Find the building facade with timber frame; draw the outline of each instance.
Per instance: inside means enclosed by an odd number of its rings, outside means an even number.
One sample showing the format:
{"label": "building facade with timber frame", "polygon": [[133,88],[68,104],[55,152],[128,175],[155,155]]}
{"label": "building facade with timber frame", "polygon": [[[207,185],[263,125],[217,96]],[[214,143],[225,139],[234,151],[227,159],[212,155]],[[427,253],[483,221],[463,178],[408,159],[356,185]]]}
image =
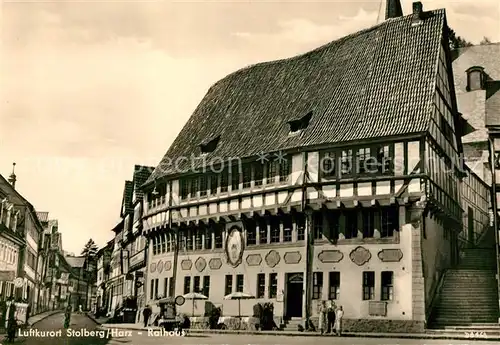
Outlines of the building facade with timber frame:
{"label": "building facade with timber frame", "polygon": [[[458,234],[463,231],[462,180],[466,174],[463,166],[461,139],[468,127],[457,110],[444,10],[423,11],[421,3],[414,3],[412,15],[403,16],[399,7],[383,23],[327,44],[306,54],[284,60],[258,64],[233,73],[212,86],[161,162],[143,186],[146,195],[142,228],[149,242],[146,286],[147,302],[153,306],[160,297],[181,295],[197,290],[208,297],[208,302],[187,303],[180,309],[188,315],[203,316],[209,305],[221,306],[224,317],[238,316],[238,301],[223,299],[232,292],[245,292],[256,298],[241,301],[241,316],[252,316],[255,303],[272,302],[276,319],[298,318],[317,322],[319,302],[330,299],[345,309],[345,330],[419,332],[425,328],[439,280],[445,270],[458,260]],[[388,8],[397,5],[398,1],[388,1]]]}

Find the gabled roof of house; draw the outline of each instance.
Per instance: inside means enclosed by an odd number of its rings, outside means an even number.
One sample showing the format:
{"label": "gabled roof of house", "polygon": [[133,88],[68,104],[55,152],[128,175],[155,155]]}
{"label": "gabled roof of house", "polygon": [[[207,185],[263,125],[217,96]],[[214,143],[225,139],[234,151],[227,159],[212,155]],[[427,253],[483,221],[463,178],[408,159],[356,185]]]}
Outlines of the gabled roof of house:
{"label": "gabled roof of house", "polygon": [[98,257],[103,255],[105,251],[109,251],[113,249],[114,245],[114,239],[113,239],[109,241],[108,241],[105,246],[99,249],[97,253],[97,255]]}
{"label": "gabled roof of house", "polygon": [[73,268],[79,268],[84,267],[85,262],[86,258],[81,256],[74,256],[76,257],[69,256],[65,256],[65,259],[68,264]]}
{"label": "gabled roof of house", "polygon": [[[461,48],[456,51],[453,63],[454,78],[456,91],[459,103],[459,111],[463,112],[464,116],[476,130],[476,131],[464,137],[464,141],[485,141],[488,137],[486,125],[500,126],[500,43],[491,43],[493,44],[479,45]],[[487,78],[486,87],[486,91],[467,92],[467,77],[466,70],[474,66],[483,67]]]}
{"label": "gabled roof of house", "polygon": [[0,198],[6,197],[12,203],[19,207],[22,206],[27,207],[29,215],[33,220],[36,226],[38,227],[39,231],[43,231],[43,227],[39,219],[36,211],[33,205],[16,190],[0,173]]}
{"label": "gabled roof of house", "polygon": [[[421,25],[412,25],[412,15],[389,19],[380,24],[329,43],[305,54],[283,60],[261,63],[240,70],[225,77],[211,87],[146,183],[151,183],[158,178],[187,172],[215,161],[228,160],[235,157],[254,157],[263,152],[274,152],[304,147],[314,147],[426,132],[429,125],[437,72],[437,63],[446,21],[444,9],[424,12],[425,18]],[[299,135],[290,135],[289,122],[302,118],[312,111],[312,117],[308,127]],[[201,155],[200,144],[220,136],[216,149],[194,163],[190,158],[192,154],[197,157]],[[187,157],[183,162],[178,157]],[[167,162],[176,162],[175,166]]]}
{"label": "gabled roof of house", "polygon": [[135,165],[134,168],[133,184],[136,197],[136,201],[140,201],[143,197],[143,193],[140,187],[145,183],[155,168],[147,166]]}
{"label": "gabled roof of house", "polygon": [[134,186],[132,181],[125,181],[125,183],[122,201],[122,206],[121,204],[122,209],[120,211],[120,216],[122,217],[133,212],[133,207],[132,203],[133,193]]}
{"label": "gabled roof of house", "polygon": [[30,207],[34,210],[33,206],[31,205],[29,201],[22,196],[8,181],[9,180],[5,179],[0,173],[0,197],[4,196],[3,195],[7,196],[8,200],[12,203],[18,206],[26,206]]}

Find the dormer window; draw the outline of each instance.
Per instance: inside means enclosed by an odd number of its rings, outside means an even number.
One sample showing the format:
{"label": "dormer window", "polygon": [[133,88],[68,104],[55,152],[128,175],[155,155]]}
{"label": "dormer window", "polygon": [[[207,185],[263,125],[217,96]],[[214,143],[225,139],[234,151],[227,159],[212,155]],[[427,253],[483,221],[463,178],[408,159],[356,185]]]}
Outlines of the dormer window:
{"label": "dormer window", "polygon": [[288,134],[294,134],[298,133],[307,128],[309,124],[312,117],[312,111],[306,114],[306,115],[299,119],[290,121],[288,122],[290,126],[290,133]]}
{"label": "dormer window", "polygon": [[220,136],[216,136],[218,137],[208,139],[200,144],[201,153],[204,154],[210,153],[214,151],[215,151],[220,139]]}
{"label": "dormer window", "polygon": [[467,91],[474,91],[484,89],[484,85],[485,79],[484,71],[483,67],[475,66],[470,68],[466,71],[467,75]]}

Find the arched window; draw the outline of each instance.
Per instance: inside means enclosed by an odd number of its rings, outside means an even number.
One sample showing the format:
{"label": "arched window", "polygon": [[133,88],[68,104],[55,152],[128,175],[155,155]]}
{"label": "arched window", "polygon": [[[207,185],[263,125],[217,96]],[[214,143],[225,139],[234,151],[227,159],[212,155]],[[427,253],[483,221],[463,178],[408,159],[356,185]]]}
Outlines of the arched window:
{"label": "arched window", "polygon": [[478,66],[473,66],[466,71],[467,75],[467,91],[473,91],[480,90],[484,88],[484,70],[482,67]]}

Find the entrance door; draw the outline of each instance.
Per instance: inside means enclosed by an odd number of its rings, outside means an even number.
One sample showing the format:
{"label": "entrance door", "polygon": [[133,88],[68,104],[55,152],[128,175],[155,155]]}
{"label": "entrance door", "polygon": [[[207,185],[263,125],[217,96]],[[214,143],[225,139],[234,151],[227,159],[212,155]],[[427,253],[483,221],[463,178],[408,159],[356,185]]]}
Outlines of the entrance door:
{"label": "entrance door", "polygon": [[295,317],[302,317],[302,311],[303,289],[303,273],[287,273],[286,298],[286,317],[290,318]]}

